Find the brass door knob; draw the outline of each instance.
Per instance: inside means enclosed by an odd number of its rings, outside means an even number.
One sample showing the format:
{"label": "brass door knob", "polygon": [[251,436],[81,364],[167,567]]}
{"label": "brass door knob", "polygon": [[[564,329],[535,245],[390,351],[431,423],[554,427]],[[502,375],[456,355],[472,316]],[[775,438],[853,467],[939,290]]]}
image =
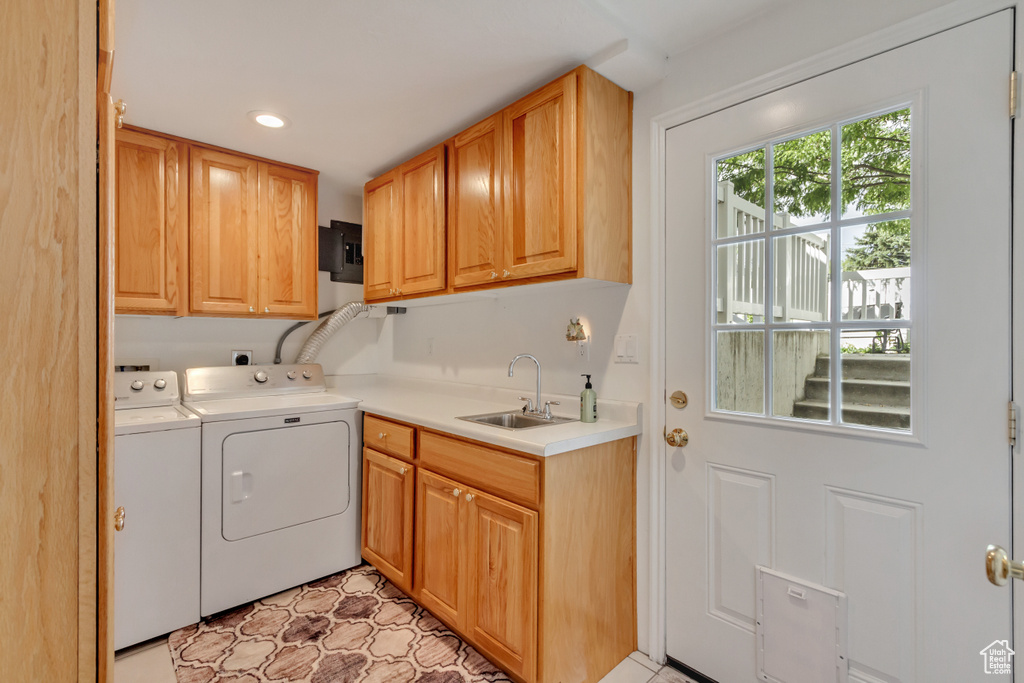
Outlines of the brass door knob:
{"label": "brass door knob", "polygon": [[115,530],[119,532],[123,530],[125,521],[125,510],[123,506],[119,506],[115,511],[114,520],[114,524]]}
{"label": "brass door knob", "polygon": [[986,554],[986,571],[989,581],[996,586],[1005,586],[1011,578],[1024,579],[1024,563],[1014,561],[1010,559],[1005,549],[997,545],[989,545]]}
{"label": "brass door knob", "polygon": [[673,447],[682,447],[688,445],[688,434],[682,428],[677,428],[669,432],[665,432],[665,439],[668,444]]}

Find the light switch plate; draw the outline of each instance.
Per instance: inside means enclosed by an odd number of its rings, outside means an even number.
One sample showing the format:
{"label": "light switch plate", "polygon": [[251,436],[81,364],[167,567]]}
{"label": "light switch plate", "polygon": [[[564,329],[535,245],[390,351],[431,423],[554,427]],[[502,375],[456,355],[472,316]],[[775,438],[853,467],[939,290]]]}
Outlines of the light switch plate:
{"label": "light switch plate", "polygon": [[638,335],[617,335],[615,338],[615,363],[638,363]]}

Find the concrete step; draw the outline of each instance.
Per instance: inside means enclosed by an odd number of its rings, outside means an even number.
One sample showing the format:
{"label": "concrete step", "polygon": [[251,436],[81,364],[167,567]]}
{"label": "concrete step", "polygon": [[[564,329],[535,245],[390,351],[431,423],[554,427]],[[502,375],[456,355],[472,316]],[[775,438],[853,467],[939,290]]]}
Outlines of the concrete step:
{"label": "concrete step", "polygon": [[[855,379],[905,381],[910,381],[910,354],[843,354],[841,361],[843,379]],[[828,377],[829,356],[818,356],[816,360],[814,377]]]}
{"label": "concrete step", "polygon": [[[845,379],[842,383],[842,398],[845,403],[909,407],[910,403],[910,381],[904,381],[861,379]],[[825,377],[809,376],[805,382],[805,399],[828,401],[830,388],[830,380]]]}
{"label": "concrete step", "polygon": [[[892,429],[910,429],[910,414],[908,408],[900,407],[844,403],[842,409],[842,418],[845,423],[864,425]],[[793,417],[818,420],[828,420],[828,401],[814,400],[803,400],[795,403]]]}

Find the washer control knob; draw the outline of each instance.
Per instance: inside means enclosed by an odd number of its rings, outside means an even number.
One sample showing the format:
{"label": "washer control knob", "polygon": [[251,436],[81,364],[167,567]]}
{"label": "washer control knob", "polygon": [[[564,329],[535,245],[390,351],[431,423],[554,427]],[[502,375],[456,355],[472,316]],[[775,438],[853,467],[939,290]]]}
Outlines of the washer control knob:
{"label": "washer control knob", "polygon": [[141,380],[135,380],[131,382],[130,386],[133,391],[141,391],[144,386],[144,382]]}
{"label": "washer control knob", "polygon": [[268,381],[268,374],[263,370],[258,370],[254,375],[254,379],[259,383],[264,383]]}
{"label": "washer control knob", "polygon": [[154,381],[154,389],[161,390],[165,389],[167,384],[165,379],[159,378]]}
{"label": "washer control knob", "polygon": [[304,378],[308,380],[312,378],[312,373],[311,371],[307,369],[308,370],[303,370],[302,374]]}
{"label": "washer control knob", "polygon": [[292,380],[296,379],[297,375],[297,374],[294,370],[292,371],[287,372],[287,375],[288,379]]}

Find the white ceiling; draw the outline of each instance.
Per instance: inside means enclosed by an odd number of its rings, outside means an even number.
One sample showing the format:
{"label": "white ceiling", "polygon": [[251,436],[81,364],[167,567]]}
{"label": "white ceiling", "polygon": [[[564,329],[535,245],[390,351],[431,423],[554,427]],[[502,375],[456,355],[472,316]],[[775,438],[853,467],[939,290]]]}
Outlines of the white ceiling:
{"label": "white ceiling", "polygon": [[[367,180],[453,134],[579,64],[586,63],[630,90],[639,91],[660,79],[665,59],[791,0],[173,0],[117,0],[113,97],[128,102],[128,123],[320,170],[320,191],[356,196]],[[269,110],[286,116],[292,125],[278,131],[261,128],[246,117],[250,110]]]}

